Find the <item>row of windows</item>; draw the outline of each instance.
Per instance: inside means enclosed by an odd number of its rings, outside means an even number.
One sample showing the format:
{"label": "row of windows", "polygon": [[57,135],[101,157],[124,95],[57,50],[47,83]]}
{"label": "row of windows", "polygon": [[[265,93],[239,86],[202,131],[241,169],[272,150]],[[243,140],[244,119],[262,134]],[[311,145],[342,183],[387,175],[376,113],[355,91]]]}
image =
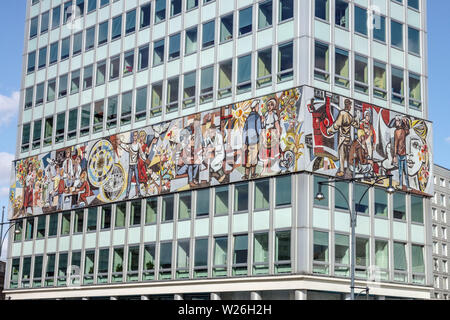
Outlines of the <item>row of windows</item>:
{"label": "row of windows", "polygon": [[[30,123],[23,124],[21,150],[26,153],[30,148],[37,149],[41,148],[42,137],[45,146],[64,141],[65,136],[67,141],[80,137],[104,130],[106,120],[106,129],[116,128],[118,121],[121,126],[132,123],[132,114],[135,122],[145,120],[148,116],[153,117],[160,116],[164,108],[166,114],[191,107],[213,101],[215,95],[221,99],[230,96],[235,92],[239,94],[250,91],[255,84],[259,89],[274,84],[273,55],[277,56],[276,82],[280,83],[292,79],[294,74],[293,63],[293,42],[278,45],[278,50],[273,54],[274,48],[262,49],[255,54],[257,59],[255,63],[252,54],[242,56],[232,60],[223,61],[215,69],[214,65],[160,82],[153,83],[150,90],[146,86],[101,100],[42,119],[35,120],[32,128]],[[60,75],[57,88],[56,78],[25,89],[24,109],[32,108],[33,104],[37,107],[45,102],[50,102],[84,90],[92,88],[95,79],[96,86],[104,84],[108,76],[107,69],[109,64],[109,80],[117,79],[120,73],[121,56],[115,56],[108,61],[100,61],[96,66],[90,65],[72,72],[69,79],[69,74]],[[134,50],[123,54],[124,75],[131,74],[135,64]],[[138,59],[138,69],[146,65],[149,54],[149,47],[139,48]],[[254,71],[256,74],[256,82],[252,80]],[[91,113],[94,117],[91,123]],[[253,64],[257,65],[252,69]]]}
{"label": "row of windows", "polygon": [[[370,59],[373,68],[369,71],[369,58],[361,55],[355,54],[352,62],[350,51],[335,47],[334,53],[334,84],[341,87],[350,88],[351,79],[350,75],[353,68],[353,86],[356,91],[365,94],[369,94],[369,72],[372,71],[373,95],[378,98],[387,99],[387,64],[375,59]],[[406,96],[408,98],[409,106],[418,110],[422,105],[421,82],[420,75],[408,71],[407,77],[408,83],[406,84],[405,74],[405,70],[392,66],[390,67],[391,82],[391,100],[396,103],[401,105],[405,105]],[[329,83],[331,79],[332,72],[330,66],[331,51],[329,45],[319,41],[315,41],[315,56],[314,75],[315,79]],[[408,87],[408,94],[405,93],[406,86]]]}
{"label": "row of windows", "polygon": [[[83,50],[83,30],[71,36],[67,37],[58,42],[55,42],[36,51],[32,51],[28,55],[27,73],[36,71],[36,59],[37,61],[37,69],[45,68],[47,64],[51,65],[59,60],[63,60],[69,58],[71,54],[71,43],[72,45],[72,55],[80,54]],[[102,45],[108,42],[108,38],[112,41],[120,38],[124,32],[125,36],[136,31],[136,10],[125,13],[125,19],[120,15],[111,19],[103,22],[98,25],[97,42],[98,46]],[[153,48],[154,53],[153,66],[164,63],[166,55],[168,62],[180,57],[182,33],[177,33],[172,35],[168,39],[168,54],[165,55],[165,38],[155,41]],[[220,27],[220,43],[232,40],[234,36],[234,13],[221,17],[218,24]],[[216,42],[216,21],[212,20],[203,24],[202,27],[201,40],[202,48],[207,48],[213,46]],[[253,8],[249,7],[239,11],[239,27],[238,29],[239,37],[252,32],[252,16]],[[184,50],[185,55],[191,54],[197,51],[199,34],[198,27],[196,26],[185,31],[184,36],[185,43]],[[267,15],[271,16],[259,19],[259,29],[272,26],[272,0],[270,0],[260,5],[260,15]],[[85,51],[94,48],[95,44],[96,30],[96,25],[85,30],[84,41],[84,47]],[[150,11],[150,3],[139,8],[139,24],[140,28],[148,27]],[[279,6],[283,6],[280,12],[282,21],[292,18],[293,11],[281,1]],[[124,27],[122,20],[126,20]],[[108,28],[111,23],[111,30]]]}
{"label": "row of windows", "polygon": [[439,229],[437,225],[433,224],[432,227],[432,233],[434,238],[443,238],[441,239],[446,240],[448,239],[447,234],[447,228],[445,227],[440,227],[440,231],[439,233]]}
{"label": "row of windows", "polygon": [[[174,241],[163,241],[158,244],[154,243],[148,243],[141,245],[130,245],[126,247],[103,248],[81,251],[51,253],[29,257],[23,257],[21,265],[20,258],[12,258],[10,288],[17,288],[20,276],[21,287],[40,287],[80,285],[141,281],[198,278],[208,278],[208,267],[212,269],[212,277],[259,275],[269,274],[272,265],[274,274],[291,273],[291,232],[287,230],[276,230],[272,233],[266,232],[259,232],[252,235],[244,234],[237,234],[230,236],[214,237],[211,249],[208,238],[185,239]],[[231,252],[232,256],[228,258],[228,247],[232,248]],[[249,247],[251,247],[253,254],[249,257]],[[231,261],[231,274],[227,271]],[[213,255],[210,260],[208,253],[212,251]]]}
{"label": "row of windows", "polygon": [[[399,282],[408,282],[408,265],[411,265],[412,275],[412,283],[425,284],[425,272],[424,247],[420,245],[409,245],[405,243],[377,239],[371,244],[370,238],[356,237],[356,264],[355,277],[362,279],[367,279],[371,277],[384,281],[392,280]],[[313,272],[319,274],[331,274],[330,265],[334,266],[333,272],[335,276],[349,277],[350,273],[350,235],[335,233],[332,243],[330,238],[334,234],[324,231],[314,230],[314,259]],[[389,258],[389,251],[392,250],[393,263],[390,264],[393,271],[392,279],[389,274],[390,267]],[[371,255],[371,246],[374,246],[373,251]],[[332,258],[334,263],[330,263]]]}
{"label": "row of windows", "polygon": [[[367,185],[355,183],[353,192],[355,199],[362,199],[356,205],[356,210],[359,215],[364,214],[369,215],[369,203],[374,203],[374,215],[377,217],[388,217],[388,194],[385,189],[374,187],[374,198],[369,202],[369,193],[365,193],[368,187]],[[394,219],[406,221],[407,215],[407,198],[405,193],[397,191],[393,194],[393,204],[392,215]],[[337,210],[348,211],[349,188],[349,184],[345,182],[336,182],[334,187],[341,192],[335,192],[334,207]],[[410,205],[410,221],[416,223],[424,224],[424,211],[423,198],[419,196],[410,195],[409,199]],[[329,189],[328,187],[321,189],[324,196],[323,200],[314,199],[314,205],[329,208],[330,204]],[[318,193],[319,189],[319,182],[327,181],[325,177],[314,176],[314,195]]]}
{"label": "row of windows", "polygon": [[[85,232],[93,232],[97,230],[107,230],[113,228],[133,227],[143,225],[154,224],[158,221],[163,222],[173,221],[176,216],[178,220],[190,220],[192,216],[199,217],[209,216],[211,211],[214,216],[229,215],[230,195],[233,205],[233,213],[239,213],[249,211],[249,192],[250,184],[246,182],[234,185],[234,197],[230,190],[230,186],[226,185],[214,188],[195,191],[195,199],[191,191],[163,196],[125,202],[121,202],[115,205],[105,205],[101,207],[91,207],[74,211],[28,218],[16,223],[15,228],[21,231],[14,234],[14,241],[38,239],[57,236],[59,231],[60,236]],[[274,201],[275,207],[287,206],[291,205],[291,175],[275,177],[274,186],[270,187],[270,179],[263,179],[256,181],[252,184],[253,190],[253,211],[269,210],[271,205],[270,198],[271,191],[275,194]],[[210,208],[210,192],[213,192],[212,204]]]}
{"label": "row of windows", "polygon": [[435,258],[433,260],[433,270],[434,272],[449,273],[448,262],[448,260],[441,260],[441,264],[439,263],[439,259]]}
{"label": "row of windows", "polygon": [[[445,194],[439,194],[439,196],[438,197],[438,193],[435,192],[433,198],[433,203],[435,204],[439,204],[444,207],[448,206],[447,205],[447,199]],[[449,201],[450,203],[450,200]]]}
{"label": "row of windows", "polygon": [[[354,32],[367,37],[369,35],[368,16],[368,9],[354,5]],[[335,22],[336,26],[341,27],[345,29],[349,29],[349,18],[350,12],[349,3],[345,0],[335,0]],[[373,28],[369,28],[373,30],[373,39],[386,44],[386,17],[378,14],[375,12],[370,12],[373,19]],[[401,50],[404,50],[404,28],[403,24],[392,19],[390,19],[391,46]],[[420,31],[408,25],[408,52],[416,55],[420,55]],[[321,20],[329,21],[329,0],[315,0],[315,17]]]}
{"label": "row of windows", "polygon": [[[436,255],[440,255],[445,257],[449,255],[448,254],[447,248],[448,248],[446,243],[440,243],[440,246],[439,243],[440,242],[434,241],[433,244],[433,254]],[[439,251],[439,247],[441,248],[441,251]]]}
{"label": "row of windows", "polygon": [[[440,218],[440,222],[443,223],[447,223],[447,212],[443,210],[441,210]],[[436,221],[439,221],[438,212],[439,211],[435,208],[432,208],[432,219]]]}

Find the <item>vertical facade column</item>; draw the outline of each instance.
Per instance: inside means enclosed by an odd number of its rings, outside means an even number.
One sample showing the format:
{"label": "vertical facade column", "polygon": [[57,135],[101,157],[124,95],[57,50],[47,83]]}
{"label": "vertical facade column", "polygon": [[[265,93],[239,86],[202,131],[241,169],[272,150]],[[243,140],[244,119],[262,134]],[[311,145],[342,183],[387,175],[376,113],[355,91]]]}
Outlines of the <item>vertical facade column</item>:
{"label": "vertical facade column", "polygon": [[303,289],[299,290],[295,290],[294,295],[295,293],[295,300],[307,300],[307,290]]}

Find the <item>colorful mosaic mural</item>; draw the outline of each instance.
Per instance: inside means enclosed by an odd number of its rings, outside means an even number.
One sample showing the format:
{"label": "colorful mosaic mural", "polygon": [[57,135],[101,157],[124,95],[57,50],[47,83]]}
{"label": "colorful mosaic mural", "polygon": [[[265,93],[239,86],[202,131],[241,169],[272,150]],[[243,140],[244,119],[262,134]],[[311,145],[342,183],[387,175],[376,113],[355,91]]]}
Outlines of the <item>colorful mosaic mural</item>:
{"label": "colorful mosaic mural", "polygon": [[287,173],[306,171],[344,178],[351,177],[353,173],[369,182],[379,175],[394,174],[394,185],[399,189],[429,194],[431,189],[431,125],[426,121],[309,87],[304,86],[158,124],[16,161],[10,193],[10,219],[20,217],[120,201],[124,200],[192,189]]}

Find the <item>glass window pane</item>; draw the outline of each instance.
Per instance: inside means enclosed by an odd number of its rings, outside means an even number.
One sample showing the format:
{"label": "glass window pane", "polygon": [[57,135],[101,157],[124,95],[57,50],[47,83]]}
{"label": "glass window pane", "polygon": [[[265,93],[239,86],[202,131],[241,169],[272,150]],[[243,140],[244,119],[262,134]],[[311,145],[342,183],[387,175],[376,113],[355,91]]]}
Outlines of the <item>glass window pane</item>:
{"label": "glass window pane", "polygon": [[411,218],[412,222],[423,223],[424,223],[423,212],[424,212],[423,208],[423,198],[418,196],[411,195]]}
{"label": "glass window pane", "polygon": [[209,215],[209,197],[210,189],[203,189],[197,191],[197,199],[196,216],[204,216]]}
{"label": "glass window pane", "polygon": [[248,183],[243,183],[245,184],[236,184],[235,187],[235,211],[247,211],[248,209]]}
{"label": "glass window pane", "polygon": [[269,208],[270,192],[270,180],[268,179],[263,179],[265,180],[260,180],[255,182],[254,206],[255,210],[267,209]]}

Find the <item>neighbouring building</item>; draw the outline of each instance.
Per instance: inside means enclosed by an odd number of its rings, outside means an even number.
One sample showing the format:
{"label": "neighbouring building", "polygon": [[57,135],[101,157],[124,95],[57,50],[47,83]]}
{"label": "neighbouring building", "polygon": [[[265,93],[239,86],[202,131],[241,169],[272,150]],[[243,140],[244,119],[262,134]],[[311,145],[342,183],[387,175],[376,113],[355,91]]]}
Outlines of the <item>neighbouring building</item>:
{"label": "neighbouring building", "polygon": [[6,263],[2,261],[0,261],[0,300],[4,300],[5,297],[4,296],[3,290],[4,288],[5,279]]}
{"label": "neighbouring building", "polygon": [[450,224],[448,218],[450,195],[450,170],[435,164],[434,167],[434,196],[431,202],[432,212],[432,226],[433,248],[433,259],[434,291],[434,298],[448,300],[450,296],[449,281],[449,253],[448,248],[450,244],[448,236],[448,232]]}
{"label": "neighbouring building", "polygon": [[[14,299],[348,299],[350,290],[350,224],[348,199],[357,198],[356,285],[369,291],[356,290],[360,299],[431,299],[433,290],[432,246],[430,200],[434,193],[432,165],[432,124],[428,121],[426,0],[116,0],[27,0],[20,114],[18,122],[16,159],[12,168],[9,217],[16,226],[10,237],[7,264],[6,297]],[[331,178],[349,178],[353,176],[366,180],[353,185],[341,182],[322,188],[324,200],[316,200],[319,183]],[[396,193],[387,194],[387,179],[370,187],[377,177],[392,174]]]}

